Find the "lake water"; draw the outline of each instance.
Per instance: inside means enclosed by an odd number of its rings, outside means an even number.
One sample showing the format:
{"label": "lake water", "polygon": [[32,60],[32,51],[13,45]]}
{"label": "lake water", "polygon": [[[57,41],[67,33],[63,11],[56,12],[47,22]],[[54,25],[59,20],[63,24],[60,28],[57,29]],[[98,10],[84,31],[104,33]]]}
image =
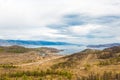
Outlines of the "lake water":
{"label": "lake water", "polygon": [[[64,50],[58,53],[58,54],[65,55],[67,55],[79,52],[83,50],[89,48],[85,46],[81,46],[71,45],[56,45],[58,46],[54,45],[52,46],[25,46],[28,47],[34,48],[43,47],[47,47],[59,49],[60,50]],[[103,48],[96,48],[97,49],[105,49]],[[95,49],[95,48],[94,48],[94,49]]]}

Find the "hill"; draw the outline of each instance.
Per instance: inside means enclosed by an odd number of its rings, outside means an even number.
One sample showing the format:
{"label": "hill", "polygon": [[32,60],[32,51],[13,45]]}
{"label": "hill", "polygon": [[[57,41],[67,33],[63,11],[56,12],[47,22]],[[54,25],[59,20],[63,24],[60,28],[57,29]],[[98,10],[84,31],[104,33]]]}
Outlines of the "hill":
{"label": "hill", "polygon": [[24,53],[28,52],[35,51],[41,54],[46,54],[53,53],[57,53],[61,51],[62,50],[59,50],[55,48],[42,47],[38,48],[27,48],[22,46],[14,45],[12,46],[0,46],[0,53],[5,53],[3,52],[10,53]]}
{"label": "hill", "polygon": [[9,64],[13,63],[11,64],[23,63],[27,63],[37,61],[47,57],[48,58],[52,57],[56,55],[56,56],[59,54],[57,54],[60,50],[53,48],[44,47],[36,48],[28,48],[21,46],[14,45],[12,46],[0,46],[0,60],[1,58],[0,64]]}
{"label": "hill", "polygon": [[[51,66],[52,69],[63,70],[63,69],[66,70],[70,71],[75,74],[77,79],[74,80],[78,80],[106,80],[120,80],[120,77],[116,79],[116,75],[120,75],[120,69],[119,70],[120,64],[120,46],[116,46],[108,48],[107,48],[103,50],[87,49],[81,52],[76,53],[68,56],[66,56],[57,60],[60,62],[53,61],[54,65]],[[105,75],[109,75],[109,77],[106,77],[106,79],[103,78],[105,78],[104,73]],[[85,77],[80,77],[80,76],[84,76]],[[114,74],[111,73],[115,72],[114,73]],[[81,79],[84,78],[86,79]],[[119,74],[117,74],[118,72]],[[110,78],[111,77],[113,78]],[[100,78],[102,79],[99,79]]]}
{"label": "hill", "polygon": [[63,65],[64,69],[66,67],[71,67],[72,66],[76,68],[75,66],[78,64],[79,65],[84,64],[84,61],[85,63],[87,58],[87,63],[90,64],[91,64],[92,61],[93,63],[100,60],[100,62],[102,58],[104,60],[109,59],[116,58],[116,59],[120,57],[120,46],[115,46],[113,47],[107,48],[103,50],[88,49],[86,49],[80,52],[67,56],[66,56],[60,59],[64,59],[65,61],[61,63],[58,64],[58,67],[62,67]]}
{"label": "hill", "polygon": [[[11,67],[12,66],[7,66],[7,68],[10,67],[10,69],[8,70],[15,70],[15,72],[11,72],[9,71],[7,72],[4,74],[6,68],[6,65],[1,67],[4,69],[0,69],[2,73],[1,76],[6,78],[6,77],[11,80],[13,79],[17,79],[20,80],[24,78],[28,79],[41,80],[120,80],[120,46],[115,46],[113,47],[107,48],[103,50],[90,49],[86,49],[80,52],[65,56],[57,58],[51,59],[51,60],[49,59],[43,63],[37,62],[30,64],[26,66],[19,66],[16,68],[12,69],[11,68]],[[12,68],[15,66],[13,64]],[[17,64],[16,65],[17,67]]]}

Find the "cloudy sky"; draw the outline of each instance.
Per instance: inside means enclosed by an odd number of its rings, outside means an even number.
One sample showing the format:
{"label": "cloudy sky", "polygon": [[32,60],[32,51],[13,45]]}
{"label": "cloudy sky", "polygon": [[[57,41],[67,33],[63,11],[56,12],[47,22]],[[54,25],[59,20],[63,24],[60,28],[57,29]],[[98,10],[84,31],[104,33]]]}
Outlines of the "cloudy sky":
{"label": "cloudy sky", "polygon": [[57,41],[61,41],[74,43],[83,44],[96,44],[107,43],[120,42],[120,0],[0,0],[0,39],[11,39],[30,40],[42,40]]}

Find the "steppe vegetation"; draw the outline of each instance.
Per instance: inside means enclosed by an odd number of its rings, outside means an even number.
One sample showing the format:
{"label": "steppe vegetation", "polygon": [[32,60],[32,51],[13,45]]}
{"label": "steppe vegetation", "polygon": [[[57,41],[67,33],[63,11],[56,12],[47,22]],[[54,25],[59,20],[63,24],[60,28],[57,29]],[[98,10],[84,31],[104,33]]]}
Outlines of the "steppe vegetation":
{"label": "steppe vegetation", "polygon": [[[56,58],[52,58],[48,60],[45,59],[52,57],[50,56],[44,56],[38,55],[34,52],[26,52],[21,54],[9,53],[0,53],[1,56],[0,57],[1,58],[0,65],[0,80],[120,80],[120,47],[118,46],[114,46],[116,47],[107,48],[103,50],[86,49],[86,50],[70,55],[65,56]],[[27,65],[23,66],[21,66],[19,65],[26,64],[28,63],[34,63],[32,64]],[[12,63],[7,63],[11,60]],[[14,59],[18,61],[18,62],[14,61]],[[27,60],[32,60],[28,62],[27,61]],[[19,56],[22,55],[21,57]],[[15,57],[20,57],[18,58]],[[2,50],[1,48],[0,50]]]}

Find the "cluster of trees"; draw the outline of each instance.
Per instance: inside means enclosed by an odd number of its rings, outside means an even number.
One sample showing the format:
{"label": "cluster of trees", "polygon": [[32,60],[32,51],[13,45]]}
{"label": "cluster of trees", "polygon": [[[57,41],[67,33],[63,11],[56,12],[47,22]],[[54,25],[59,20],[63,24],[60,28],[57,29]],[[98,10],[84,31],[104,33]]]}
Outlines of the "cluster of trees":
{"label": "cluster of trees", "polygon": [[11,68],[16,68],[18,67],[11,64],[0,64],[0,68],[10,69]]}
{"label": "cluster of trees", "polygon": [[120,73],[106,72],[105,71],[102,75],[98,74],[97,74],[92,73],[86,77],[82,77],[76,79],[78,80],[120,80]]}
{"label": "cluster of trees", "polygon": [[72,68],[76,67],[77,63],[78,65],[80,61],[81,60],[86,57],[87,57],[88,54],[86,53],[75,53],[75,54],[67,56],[68,57],[64,57],[64,59],[68,59],[63,62],[60,62],[56,64],[54,64],[51,68],[53,69],[62,68],[66,69],[64,68]]}
{"label": "cluster of trees", "polygon": [[97,54],[97,58],[100,59],[106,59],[110,58],[114,56],[114,54],[109,52],[103,52],[99,54]]}
{"label": "cluster of trees", "polygon": [[64,61],[66,62],[61,62],[57,64],[55,64],[51,67],[52,69],[65,68],[70,68],[75,67],[73,66],[77,63],[74,61]]}
{"label": "cluster of trees", "polygon": [[97,54],[97,57],[100,59],[105,59],[112,58],[118,56],[118,55],[120,52],[120,46],[115,46],[113,47],[104,49],[104,50],[100,52],[102,53]]}
{"label": "cluster of trees", "polygon": [[98,65],[112,65],[112,64],[116,65],[120,63],[120,56],[118,56],[111,58],[102,60],[101,62],[100,60]]}
{"label": "cluster of trees", "polygon": [[59,77],[63,78],[67,80],[70,80],[72,78],[72,74],[71,73],[64,70],[60,71],[56,70],[57,71],[54,70],[48,69],[45,71],[27,71],[19,72],[9,73],[1,75],[0,80],[8,80],[6,79],[11,80],[12,78],[16,78],[14,79],[18,78],[16,79],[25,78],[21,80],[30,80],[30,78],[31,76],[35,78],[39,78],[39,80],[42,80],[48,77],[45,76],[51,76],[51,77],[48,78],[53,78],[53,79],[56,77],[52,77],[55,76],[57,77],[55,78],[59,78]]}
{"label": "cluster of trees", "polygon": [[104,66],[113,64],[113,62],[109,60],[104,60],[106,61],[100,61],[98,65]]}

